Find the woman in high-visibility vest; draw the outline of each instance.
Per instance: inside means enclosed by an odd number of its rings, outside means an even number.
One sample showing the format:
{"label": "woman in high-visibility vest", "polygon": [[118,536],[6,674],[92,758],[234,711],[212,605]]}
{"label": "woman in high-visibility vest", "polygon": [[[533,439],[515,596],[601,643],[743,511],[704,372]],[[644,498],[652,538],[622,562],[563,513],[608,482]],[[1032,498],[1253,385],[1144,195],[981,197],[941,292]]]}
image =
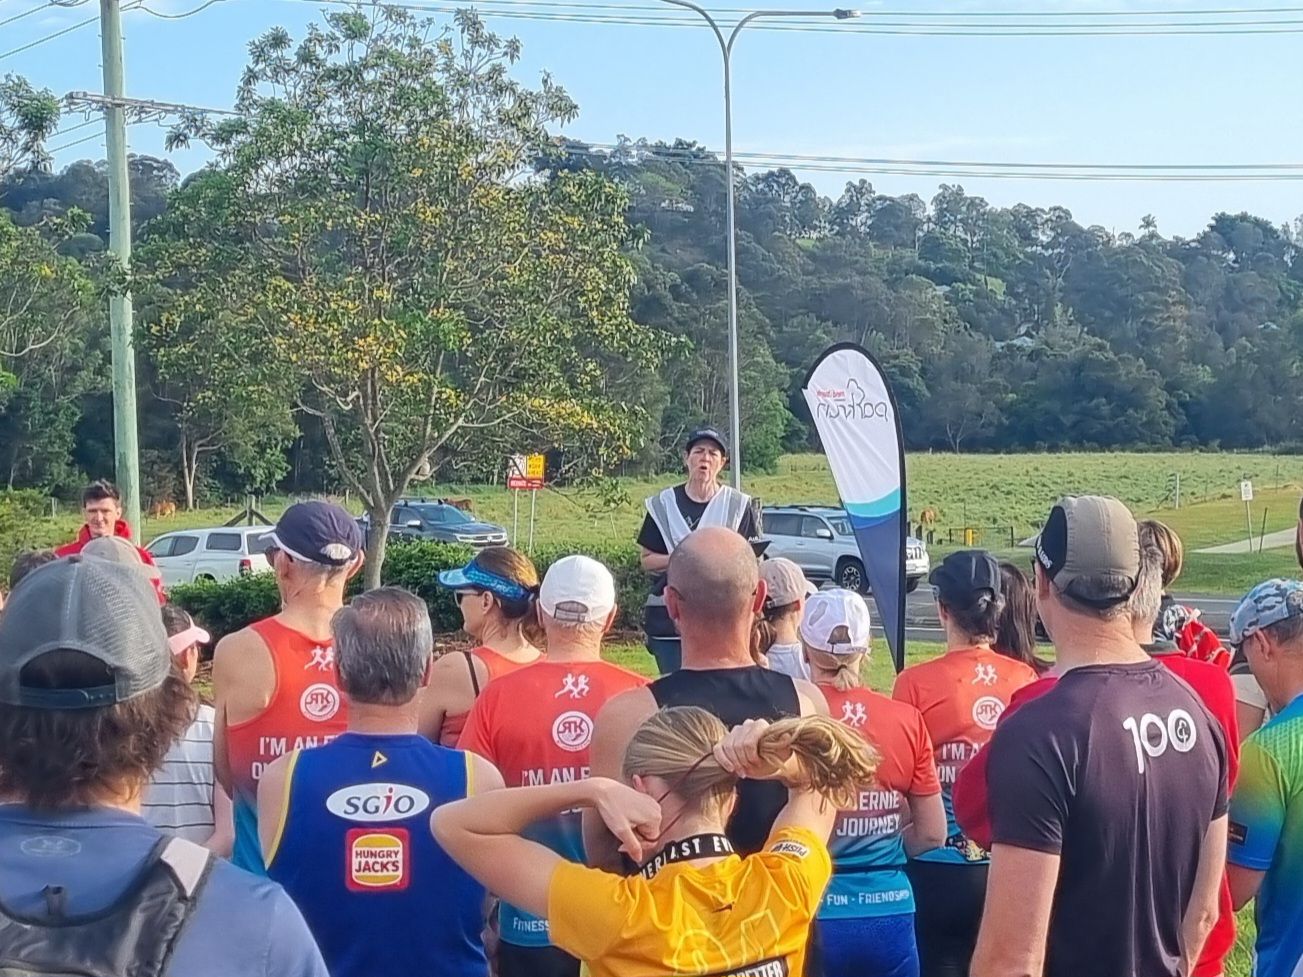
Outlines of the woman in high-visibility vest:
{"label": "woman in high-visibility vest", "polygon": [[[660,710],[636,731],[625,756],[623,774],[630,787],[605,778],[489,792],[441,807],[431,819],[439,843],[459,864],[499,896],[549,919],[553,942],[587,963],[591,977],[626,977],[637,974],[803,973],[807,937],[832,871],[826,842],[838,808],[853,806],[859,787],[872,779],[877,759],[859,735],[827,717],[748,722],[728,733],[719,719],[693,706]],[[521,834],[536,820],[576,807],[594,808],[640,869],[628,878],[569,862]],[[723,830],[735,804],[738,777],[779,780],[789,787],[789,797],[763,850],[744,859],[735,854]]]}

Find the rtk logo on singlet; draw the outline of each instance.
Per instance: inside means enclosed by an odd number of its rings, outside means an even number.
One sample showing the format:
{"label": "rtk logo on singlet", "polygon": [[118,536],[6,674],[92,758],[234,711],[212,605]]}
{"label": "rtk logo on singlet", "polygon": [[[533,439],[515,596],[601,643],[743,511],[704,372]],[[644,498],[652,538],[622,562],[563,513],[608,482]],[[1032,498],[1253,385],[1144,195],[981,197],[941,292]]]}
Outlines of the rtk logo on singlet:
{"label": "rtk logo on singlet", "polygon": [[563,713],[557,717],[552,726],[552,738],[557,746],[568,752],[580,752],[588,748],[592,738],[593,724],[589,716],[582,712],[572,710]]}
{"label": "rtk logo on singlet", "polygon": [[324,722],[330,720],[338,713],[341,703],[340,694],[334,686],[326,683],[315,683],[304,690],[300,698],[299,708],[304,718],[314,722]]}

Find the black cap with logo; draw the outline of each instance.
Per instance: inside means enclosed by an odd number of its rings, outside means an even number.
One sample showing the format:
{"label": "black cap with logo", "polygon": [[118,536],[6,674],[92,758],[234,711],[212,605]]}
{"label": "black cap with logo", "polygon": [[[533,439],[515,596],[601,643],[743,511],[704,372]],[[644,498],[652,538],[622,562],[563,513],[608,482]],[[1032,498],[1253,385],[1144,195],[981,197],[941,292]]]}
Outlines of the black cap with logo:
{"label": "black cap with logo", "polygon": [[726,458],[729,454],[728,444],[723,434],[716,428],[707,426],[695,430],[689,435],[685,444],[684,451],[690,451],[698,443],[704,441],[712,441],[719,447],[721,452]]}

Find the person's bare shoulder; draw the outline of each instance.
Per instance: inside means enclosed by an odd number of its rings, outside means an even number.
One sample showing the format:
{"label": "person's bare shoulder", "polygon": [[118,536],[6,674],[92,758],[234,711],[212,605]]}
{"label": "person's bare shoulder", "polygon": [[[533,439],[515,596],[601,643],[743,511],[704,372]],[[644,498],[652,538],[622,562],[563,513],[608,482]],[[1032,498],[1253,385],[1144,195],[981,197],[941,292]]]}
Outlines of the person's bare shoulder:
{"label": "person's bare shoulder", "polygon": [[804,716],[819,715],[826,716],[830,714],[826,698],[821,690],[813,683],[807,680],[799,679],[794,679],[800,707],[800,714]]}
{"label": "person's bare shoulder", "polygon": [[625,750],[635,731],[648,718],[656,712],[657,707],[655,699],[649,688],[644,686],[627,690],[611,698],[601,709],[595,717],[591,748],[591,766],[593,775],[618,777]]}
{"label": "person's bare shoulder", "polygon": [[214,697],[222,707],[218,711],[231,723],[241,722],[265,708],[270,699],[275,680],[275,671],[270,651],[261,635],[247,627],[220,639],[214,650],[212,678]]}

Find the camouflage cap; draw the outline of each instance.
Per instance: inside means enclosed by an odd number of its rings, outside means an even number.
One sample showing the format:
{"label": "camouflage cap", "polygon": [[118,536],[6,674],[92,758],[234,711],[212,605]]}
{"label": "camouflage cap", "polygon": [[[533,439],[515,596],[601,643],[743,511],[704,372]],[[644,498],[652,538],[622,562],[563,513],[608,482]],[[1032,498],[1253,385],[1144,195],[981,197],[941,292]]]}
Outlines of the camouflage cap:
{"label": "camouflage cap", "polygon": [[1277,578],[1258,584],[1243,598],[1232,614],[1229,627],[1231,644],[1239,645],[1248,637],[1264,628],[1298,616],[1303,616],[1303,582],[1291,579]]}

